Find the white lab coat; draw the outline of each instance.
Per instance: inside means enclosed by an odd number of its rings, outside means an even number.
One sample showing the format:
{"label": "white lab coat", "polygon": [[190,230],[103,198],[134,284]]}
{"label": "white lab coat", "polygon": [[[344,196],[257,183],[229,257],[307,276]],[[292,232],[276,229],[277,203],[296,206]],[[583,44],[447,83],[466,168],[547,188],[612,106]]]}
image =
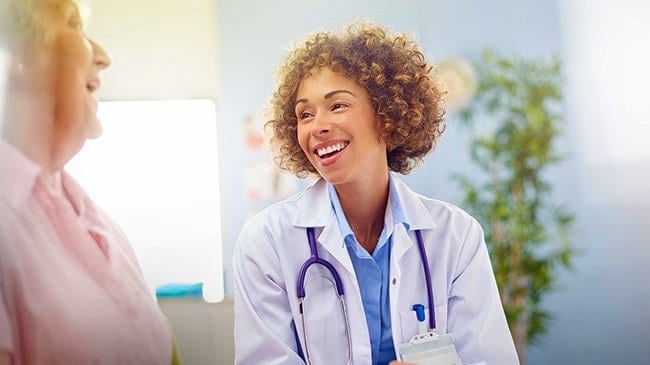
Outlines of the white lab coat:
{"label": "white lab coat", "polygon": [[[294,321],[303,350],[305,345],[297,297],[297,279],[300,268],[310,255],[305,227],[314,227],[320,257],[331,262],[338,271],[343,283],[353,345],[353,364],[372,364],[369,336],[360,292],[352,263],[342,237],[329,197],[326,183],[321,179],[310,188],[268,208],[249,219],[243,227],[234,254],[235,346],[236,364],[305,364],[298,354],[295,332],[290,324]],[[434,295],[436,325],[438,333],[453,333],[459,356],[464,364],[510,365],[519,363],[505,318],[480,225],[464,211],[452,205],[420,196],[412,191],[393,174],[402,206],[410,226],[408,232],[402,223],[394,227],[390,266],[390,301],[392,332],[396,354],[400,343],[407,341],[418,332],[417,320],[411,306],[417,303],[424,304],[428,311],[427,294],[422,265],[414,230],[421,230],[429,262]],[[314,365],[346,363],[347,345],[343,315],[333,286],[326,280],[332,276],[320,265],[311,265],[307,275],[305,309],[311,359]]]}

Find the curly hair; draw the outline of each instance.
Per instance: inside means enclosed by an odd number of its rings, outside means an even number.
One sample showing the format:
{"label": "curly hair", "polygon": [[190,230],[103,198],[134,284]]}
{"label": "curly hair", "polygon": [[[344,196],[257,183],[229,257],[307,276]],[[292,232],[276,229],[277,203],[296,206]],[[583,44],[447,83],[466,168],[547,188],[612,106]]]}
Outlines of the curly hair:
{"label": "curly hair", "polygon": [[288,53],[278,71],[279,84],[272,97],[268,120],[265,125],[271,132],[270,144],[274,152],[274,160],[279,167],[302,177],[316,172],[299,145],[297,135],[297,119],[294,108],[299,84],[314,67],[327,67],[354,80],[368,91],[376,117],[378,131],[387,148],[388,166],[390,170],[405,174],[410,172],[434,146],[438,138],[444,130],[443,119],[443,100],[444,92],[432,73],[433,67],[428,63],[419,47],[406,35],[389,36],[384,28],[366,23],[355,23],[339,34],[328,32],[316,32]]}

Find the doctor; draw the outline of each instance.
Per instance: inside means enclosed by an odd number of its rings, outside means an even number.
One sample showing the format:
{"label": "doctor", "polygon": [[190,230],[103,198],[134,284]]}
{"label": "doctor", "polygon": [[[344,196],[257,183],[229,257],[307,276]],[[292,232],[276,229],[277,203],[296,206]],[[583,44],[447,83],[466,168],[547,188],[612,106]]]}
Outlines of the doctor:
{"label": "doctor", "polygon": [[[443,130],[442,92],[418,46],[404,35],[391,36],[381,27],[358,23],[341,33],[315,33],[288,55],[279,71],[279,85],[272,98],[271,118],[266,124],[273,131],[272,141],[279,166],[300,176],[314,173],[322,178],[308,189],[257,214],[245,223],[236,246],[234,261],[236,364],[386,364],[401,357],[399,346],[430,329],[439,335],[452,334],[457,353],[464,364],[519,364],[508,328],[479,222],[455,206],[416,194],[399,179],[396,173],[407,174],[430,151]],[[425,311],[414,311],[414,305],[421,305]]]}

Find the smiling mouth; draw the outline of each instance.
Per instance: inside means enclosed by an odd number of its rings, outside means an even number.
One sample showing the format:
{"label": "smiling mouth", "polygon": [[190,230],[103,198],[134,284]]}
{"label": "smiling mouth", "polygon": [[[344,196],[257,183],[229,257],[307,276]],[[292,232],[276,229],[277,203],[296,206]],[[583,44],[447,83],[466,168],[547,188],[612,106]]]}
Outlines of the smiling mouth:
{"label": "smiling mouth", "polygon": [[95,92],[99,87],[100,86],[100,82],[97,80],[91,80],[93,81],[89,81],[86,85],[87,90],[91,93]]}
{"label": "smiling mouth", "polygon": [[325,147],[321,148],[317,148],[313,151],[319,158],[324,159],[331,157],[335,155],[345,149],[349,144],[349,142],[339,142],[332,145]]}

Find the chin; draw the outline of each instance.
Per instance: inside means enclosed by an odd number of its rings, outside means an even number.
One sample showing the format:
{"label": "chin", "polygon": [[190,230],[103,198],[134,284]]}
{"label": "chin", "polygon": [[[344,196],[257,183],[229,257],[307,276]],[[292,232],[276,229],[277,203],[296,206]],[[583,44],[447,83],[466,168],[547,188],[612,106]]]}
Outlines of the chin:
{"label": "chin", "polygon": [[80,141],[74,146],[71,146],[71,148],[66,158],[66,162],[71,159],[76,155],[82,150],[85,143],[85,139],[84,139]]}
{"label": "chin", "polygon": [[92,131],[88,134],[87,139],[98,139],[102,134],[102,130],[100,129],[97,131]]}
{"label": "chin", "polygon": [[351,180],[351,176],[338,172],[334,172],[332,173],[328,173],[326,174],[320,173],[321,177],[329,183],[335,186],[349,182]]}
{"label": "chin", "polygon": [[103,133],[103,129],[101,124],[99,120],[95,119],[95,120],[89,123],[89,126],[87,134],[87,138],[90,139],[95,139],[99,138],[102,134]]}

